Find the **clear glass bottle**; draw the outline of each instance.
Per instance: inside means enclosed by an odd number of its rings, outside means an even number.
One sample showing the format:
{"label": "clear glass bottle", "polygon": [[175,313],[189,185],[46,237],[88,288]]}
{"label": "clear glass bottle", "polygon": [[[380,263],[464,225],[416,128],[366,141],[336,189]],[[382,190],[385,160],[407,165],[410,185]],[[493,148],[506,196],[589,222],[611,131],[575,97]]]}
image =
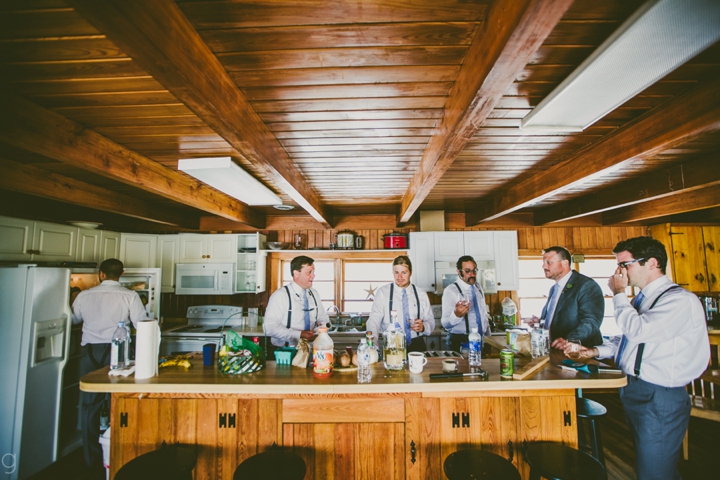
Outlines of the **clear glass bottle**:
{"label": "clear glass bottle", "polygon": [[119,369],[127,367],[129,364],[129,348],[130,336],[124,321],[120,321],[113,335],[111,343],[111,352],[110,369]]}
{"label": "clear glass bottle", "polygon": [[406,347],[405,334],[397,322],[397,313],[394,309],[391,313],[391,321],[389,326],[384,335],[383,355],[384,365],[387,370],[403,370],[406,359]]}
{"label": "clear glass bottle", "polygon": [[544,336],[543,332],[541,328],[536,326],[531,330],[531,335],[532,357],[535,358],[544,355]]}
{"label": "clear glass bottle", "polygon": [[318,327],[318,335],[313,343],[313,375],[318,378],[329,378],[332,374],[334,359],[334,342],[327,332],[329,330],[325,327]]}
{"label": "clear glass bottle", "polygon": [[377,363],[379,360],[379,352],[377,347],[374,343],[374,336],[372,335],[372,331],[366,331],[366,341],[370,351],[370,364]]}
{"label": "clear glass bottle", "polygon": [[368,344],[366,339],[360,339],[357,351],[357,358],[358,370],[357,375],[358,383],[369,383],[372,377],[372,371],[370,357],[370,347]]}
{"label": "clear glass bottle", "polygon": [[471,332],[468,338],[469,353],[468,354],[468,363],[470,367],[480,367],[482,362],[481,360],[482,338],[478,331],[478,327],[472,327]]}

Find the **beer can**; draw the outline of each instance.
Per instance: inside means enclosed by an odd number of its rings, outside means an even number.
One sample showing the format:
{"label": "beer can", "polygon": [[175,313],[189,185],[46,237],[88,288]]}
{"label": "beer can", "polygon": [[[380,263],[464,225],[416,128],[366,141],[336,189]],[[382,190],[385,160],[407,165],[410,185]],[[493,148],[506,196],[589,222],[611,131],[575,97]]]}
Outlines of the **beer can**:
{"label": "beer can", "polygon": [[505,348],[500,353],[500,373],[501,377],[512,377],[514,372],[514,355],[511,349]]}

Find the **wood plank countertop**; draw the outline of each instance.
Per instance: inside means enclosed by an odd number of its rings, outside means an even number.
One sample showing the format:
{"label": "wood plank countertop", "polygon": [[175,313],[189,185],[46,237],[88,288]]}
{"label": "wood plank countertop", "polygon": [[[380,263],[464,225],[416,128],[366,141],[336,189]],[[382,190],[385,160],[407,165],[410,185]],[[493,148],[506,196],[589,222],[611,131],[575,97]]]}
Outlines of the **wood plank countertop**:
{"label": "wood plank countertop", "polygon": [[[464,396],[485,395],[490,392],[527,391],[570,389],[620,388],[627,383],[623,374],[602,373],[590,375],[561,369],[559,365],[565,357],[560,351],[553,351],[549,364],[523,380],[504,379],[500,375],[499,359],[493,358],[483,360],[482,368],[490,374],[488,380],[479,380],[475,377],[430,380],[429,374],[441,372],[441,358],[429,358],[422,374],[412,374],[407,370],[392,372],[386,370],[381,362],[373,364],[373,377],[370,383],[358,384],[355,372],[336,372],[328,379],[319,379],[314,377],[311,370],[268,361],[264,370],[250,374],[231,375],[218,372],[215,366],[202,366],[202,354],[195,354],[191,360],[192,367],[188,369],[177,367],[160,368],[159,375],[148,379],[136,380],[132,375],[126,378],[108,376],[108,366],[84,376],[80,383],[80,390],[90,392],[126,393],[217,394],[229,394],[284,398],[292,395],[339,394],[397,394],[403,396],[437,396],[443,394],[462,392]],[[530,358],[515,357],[515,370],[529,362]],[[467,360],[459,359],[459,372],[470,372]]]}

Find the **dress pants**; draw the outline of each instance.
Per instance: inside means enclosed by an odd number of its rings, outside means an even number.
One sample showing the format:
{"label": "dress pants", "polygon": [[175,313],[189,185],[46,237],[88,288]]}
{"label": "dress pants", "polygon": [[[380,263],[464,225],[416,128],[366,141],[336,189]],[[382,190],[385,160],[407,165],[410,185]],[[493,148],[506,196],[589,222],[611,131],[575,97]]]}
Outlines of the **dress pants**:
{"label": "dress pants", "polygon": [[[110,396],[104,393],[81,392],[82,405],[81,410],[81,429],[85,462],[89,467],[102,467],[102,448],[99,442],[100,430],[100,413],[103,401]],[[110,364],[110,344],[103,343],[101,344],[87,344],[83,347],[81,361],[81,376],[85,375]]]}
{"label": "dress pants", "polygon": [[663,479],[681,479],[677,468],[682,446],[682,442],[689,423],[691,404],[688,394],[684,387],[663,387],[628,375],[628,384],[619,391],[625,411],[626,419],[634,442],[636,455],[636,471],[638,480]]}

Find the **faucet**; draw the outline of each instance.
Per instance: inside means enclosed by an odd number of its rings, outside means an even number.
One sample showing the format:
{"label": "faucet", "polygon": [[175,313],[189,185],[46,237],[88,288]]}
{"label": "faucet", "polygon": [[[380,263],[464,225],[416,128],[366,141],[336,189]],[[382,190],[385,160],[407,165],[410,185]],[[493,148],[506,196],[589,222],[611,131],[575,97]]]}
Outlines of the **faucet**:
{"label": "faucet", "polygon": [[341,313],[339,308],[335,305],[331,305],[327,310],[327,313],[331,313],[334,310],[336,314],[335,318],[335,322],[332,323],[336,324],[336,325],[340,323],[340,319]]}

